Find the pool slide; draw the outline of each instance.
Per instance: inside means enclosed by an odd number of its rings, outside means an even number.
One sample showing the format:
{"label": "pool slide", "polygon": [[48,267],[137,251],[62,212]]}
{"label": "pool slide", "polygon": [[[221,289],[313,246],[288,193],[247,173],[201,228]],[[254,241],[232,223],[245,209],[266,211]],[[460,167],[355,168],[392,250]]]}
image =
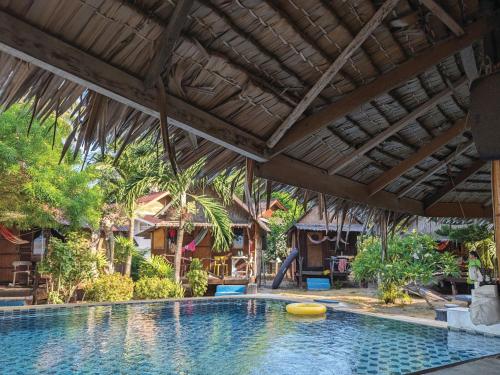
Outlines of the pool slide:
{"label": "pool slide", "polygon": [[294,248],[287,257],[281,266],[278,272],[273,281],[272,285],[272,289],[278,289],[285,275],[287,270],[290,266],[294,260],[294,259],[298,257],[299,253],[298,249]]}

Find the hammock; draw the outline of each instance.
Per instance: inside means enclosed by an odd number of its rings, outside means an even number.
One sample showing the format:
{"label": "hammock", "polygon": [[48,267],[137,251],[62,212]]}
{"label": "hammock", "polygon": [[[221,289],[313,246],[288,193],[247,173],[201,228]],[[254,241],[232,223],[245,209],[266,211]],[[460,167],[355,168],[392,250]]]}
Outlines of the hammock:
{"label": "hammock", "polygon": [[0,224],[0,235],[2,236],[8,241],[16,245],[27,244],[30,242],[25,240],[24,240],[19,237],[15,235],[9,230],[7,228]]}
{"label": "hammock", "polygon": [[[323,242],[328,240],[328,241],[332,242],[337,241],[337,237],[329,237],[325,235],[322,239],[318,240],[314,240],[308,232],[307,236],[308,240],[314,244],[320,244]],[[347,242],[341,239],[340,240],[341,242],[345,244],[349,244]]]}
{"label": "hammock", "polygon": [[193,241],[183,247],[184,252],[188,251],[193,252],[196,250],[196,246],[198,246],[205,237],[208,232],[208,228],[203,228],[197,235]]}

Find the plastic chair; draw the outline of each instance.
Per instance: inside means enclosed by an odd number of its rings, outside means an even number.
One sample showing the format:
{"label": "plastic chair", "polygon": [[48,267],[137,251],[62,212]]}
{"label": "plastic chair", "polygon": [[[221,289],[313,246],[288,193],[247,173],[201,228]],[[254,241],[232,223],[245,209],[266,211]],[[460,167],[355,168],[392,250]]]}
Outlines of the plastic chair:
{"label": "plastic chair", "polygon": [[[30,284],[31,275],[32,271],[31,269],[32,265],[32,261],[13,261],[12,265],[14,269],[12,273],[13,273],[13,282],[9,285],[12,286],[16,286],[16,280],[17,274],[25,274],[27,278],[27,282],[26,285]],[[21,267],[26,269],[19,269],[17,268],[22,268]]]}

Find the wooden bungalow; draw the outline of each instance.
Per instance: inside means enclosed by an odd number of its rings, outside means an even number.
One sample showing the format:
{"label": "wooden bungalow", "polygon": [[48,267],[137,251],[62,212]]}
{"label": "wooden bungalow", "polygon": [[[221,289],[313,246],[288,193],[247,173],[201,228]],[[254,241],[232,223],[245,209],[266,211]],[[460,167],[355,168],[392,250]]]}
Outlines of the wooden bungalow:
{"label": "wooden bungalow", "polygon": [[300,284],[305,277],[330,277],[331,281],[336,278],[345,279],[350,273],[350,265],[356,254],[358,237],[363,230],[363,225],[353,218],[346,217],[342,225],[341,219],[335,219],[327,224],[324,218],[320,217],[318,206],[314,206],[303,215],[288,231],[288,241],[292,249],[296,248],[300,251],[294,268],[294,273]]}
{"label": "wooden bungalow", "polygon": [[[213,240],[210,230],[210,224],[198,206],[190,220],[193,230],[189,233],[185,233],[183,241],[182,275],[188,270],[191,260],[195,258],[200,259],[205,269],[210,272],[209,284],[236,284],[247,283],[251,280],[255,280],[260,263],[260,259],[265,238],[269,230],[262,220],[252,218],[247,206],[238,198],[233,196],[232,202],[227,207],[234,236],[230,251],[223,253],[213,248]],[[151,240],[151,254],[164,256],[173,263],[176,248],[178,221],[174,213],[168,210],[155,216],[156,220],[155,224],[138,235]]]}

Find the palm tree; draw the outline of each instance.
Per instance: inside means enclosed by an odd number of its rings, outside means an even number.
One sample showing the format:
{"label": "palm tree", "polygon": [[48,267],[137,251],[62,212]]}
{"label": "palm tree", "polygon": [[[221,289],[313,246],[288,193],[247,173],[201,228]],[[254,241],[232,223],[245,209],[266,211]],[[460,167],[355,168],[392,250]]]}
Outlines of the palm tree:
{"label": "palm tree", "polygon": [[[121,213],[126,215],[129,228],[128,235],[128,239],[133,246],[134,240],[134,232],[135,214],[137,207],[137,197],[134,192],[127,189],[127,186],[134,181],[138,174],[149,169],[149,167],[157,157],[150,152],[149,144],[145,143],[139,144],[130,145],[124,152],[119,152],[119,157],[114,157],[110,155],[96,155],[94,163],[97,169],[99,169],[102,175],[101,183],[103,189],[106,193],[108,201],[119,206]],[[126,259],[123,274],[130,276],[132,256],[130,252]],[[114,261],[110,259],[111,264]],[[114,222],[111,224],[118,224]]]}
{"label": "palm tree", "polygon": [[[201,159],[190,167],[175,173],[170,166],[159,160],[150,163],[148,168],[139,170],[137,174],[130,181],[125,188],[131,198],[135,199],[148,192],[153,188],[168,192],[171,199],[166,208],[178,219],[178,229],[174,264],[176,281],[180,281],[181,258],[182,254],[184,235],[192,215],[196,213],[198,206],[211,225],[210,231],[214,240],[213,246],[215,251],[223,252],[229,250],[233,237],[230,219],[226,210],[219,200],[202,192],[211,184],[206,178],[200,178],[200,174],[205,164],[205,160]],[[216,186],[213,186],[216,191]]]}

